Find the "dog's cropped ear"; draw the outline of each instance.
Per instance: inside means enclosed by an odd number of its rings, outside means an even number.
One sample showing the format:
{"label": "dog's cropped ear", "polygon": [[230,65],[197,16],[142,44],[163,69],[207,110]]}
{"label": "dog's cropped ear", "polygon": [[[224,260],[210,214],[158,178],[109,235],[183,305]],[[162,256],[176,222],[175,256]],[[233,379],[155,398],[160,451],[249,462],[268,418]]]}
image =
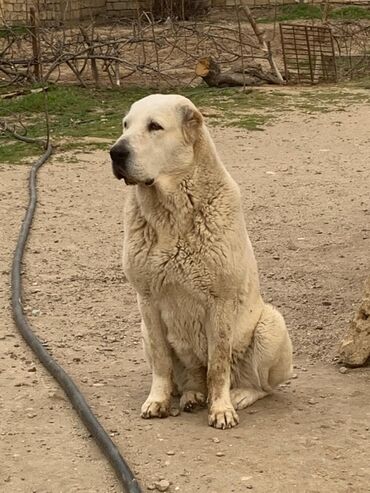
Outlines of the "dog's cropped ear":
{"label": "dog's cropped ear", "polygon": [[203,123],[203,117],[200,112],[196,109],[188,105],[182,105],[181,108],[182,125],[184,137],[186,141],[190,143],[195,142],[200,129]]}

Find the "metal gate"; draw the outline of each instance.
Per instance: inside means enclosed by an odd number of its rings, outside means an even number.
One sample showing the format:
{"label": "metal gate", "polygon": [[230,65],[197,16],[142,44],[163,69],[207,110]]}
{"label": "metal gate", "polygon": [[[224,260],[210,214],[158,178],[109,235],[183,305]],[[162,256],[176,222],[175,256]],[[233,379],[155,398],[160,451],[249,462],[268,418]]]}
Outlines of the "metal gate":
{"label": "metal gate", "polygon": [[306,83],[315,84],[321,82],[332,82],[337,80],[337,75],[334,46],[332,33],[329,27],[280,23],[280,31],[286,80],[289,83]]}

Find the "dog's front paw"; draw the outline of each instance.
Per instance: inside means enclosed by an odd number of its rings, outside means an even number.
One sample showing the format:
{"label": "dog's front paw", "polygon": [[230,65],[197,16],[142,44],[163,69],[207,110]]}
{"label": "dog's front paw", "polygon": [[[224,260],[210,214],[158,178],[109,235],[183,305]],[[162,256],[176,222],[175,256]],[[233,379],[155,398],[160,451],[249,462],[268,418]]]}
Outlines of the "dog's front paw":
{"label": "dog's front paw", "polygon": [[148,419],[156,417],[163,418],[169,416],[170,410],[170,400],[162,401],[154,401],[148,398],[142,406],[141,411],[141,418]]}
{"label": "dog's front paw", "polygon": [[185,391],[182,395],[180,401],[180,409],[184,411],[189,412],[193,411],[197,406],[204,407],[206,403],[206,400],[204,394],[200,392],[192,391]]}
{"label": "dog's front paw", "polygon": [[213,407],[209,410],[208,421],[209,425],[214,427],[218,429],[226,429],[234,427],[239,423],[239,419],[237,414],[232,406],[222,409]]}

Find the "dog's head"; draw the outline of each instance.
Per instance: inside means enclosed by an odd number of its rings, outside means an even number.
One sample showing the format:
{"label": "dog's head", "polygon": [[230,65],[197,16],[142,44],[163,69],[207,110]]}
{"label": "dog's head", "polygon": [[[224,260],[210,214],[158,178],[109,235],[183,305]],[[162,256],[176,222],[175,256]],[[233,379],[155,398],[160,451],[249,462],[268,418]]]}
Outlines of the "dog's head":
{"label": "dog's head", "polygon": [[123,120],[123,133],[112,147],[110,151],[114,175],[119,179],[124,179],[127,184],[140,184],[151,185],[161,176],[167,176],[176,175],[184,172],[192,165],[194,156],[194,145],[203,123],[203,117],[190,100],[182,96],[154,94],[146,97],[134,103]]}

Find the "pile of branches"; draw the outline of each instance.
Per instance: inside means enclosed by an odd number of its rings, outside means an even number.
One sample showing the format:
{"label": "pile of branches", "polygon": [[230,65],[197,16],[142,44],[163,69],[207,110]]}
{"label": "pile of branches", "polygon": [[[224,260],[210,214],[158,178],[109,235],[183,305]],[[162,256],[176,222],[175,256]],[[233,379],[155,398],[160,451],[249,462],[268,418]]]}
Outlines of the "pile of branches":
{"label": "pile of branches", "polygon": [[368,22],[341,21],[340,22],[328,23],[331,28],[335,45],[335,50],[337,54],[337,61],[340,79],[359,77],[370,73],[370,26]]}
{"label": "pile of branches", "polygon": [[[35,12],[31,13],[31,25],[20,29],[2,26],[0,36],[0,85],[35,83],[73,82],[85,86],[119,86],[124,83],[161,88],[192,84],[197,77],[201,77],[207,84],[216,86],[235,85],[258,85],[262,83],[284,83],[276,54],[281,47],[274,30],[270,39],[256,22],[245,0],[240,0],[240,5],[235,7],[236,21],[219,25],[212,23],[181,20],[189,8],[194,14],[196,8],[202,9],[208,2],[201,0],[153,0],[153,11],[141,13],[131,24],[118,24],[103,27],[92,24],[84,27],[66,28],[52,28],[38,25]],[[331,26],[335,43],[340,78],[353,77],[362,72],[370,72],[370,26],[365,22],[330,22],[326,19],[323,24]],[[157,14],[161,17],[166,17],[166,21],[156,19]]]}
{"label": "pile of branches", "polygon": [[84,86],[93,84],[118,86],[125,82],[135,84],[173,87],[192,83],[197,76],[194,72],[194,68],[199,59],[205,56],[213,57],[222,67],[229,68],[236,64],[245,66],[248,60],[259,60],[268,65],[268,55],[256,38],[252,30],[240,25],[225,25],[219,26],[209,23],[174,21],[161,22],[155,21],[152,14],[143,13],[130,26],[117,24],[109,27],[98,27],[92,24],[86,27],[58,29],[34,26],[29,26],[20,31],[7,27],[0,40],[0,84],[47,82],[76,82]]}

